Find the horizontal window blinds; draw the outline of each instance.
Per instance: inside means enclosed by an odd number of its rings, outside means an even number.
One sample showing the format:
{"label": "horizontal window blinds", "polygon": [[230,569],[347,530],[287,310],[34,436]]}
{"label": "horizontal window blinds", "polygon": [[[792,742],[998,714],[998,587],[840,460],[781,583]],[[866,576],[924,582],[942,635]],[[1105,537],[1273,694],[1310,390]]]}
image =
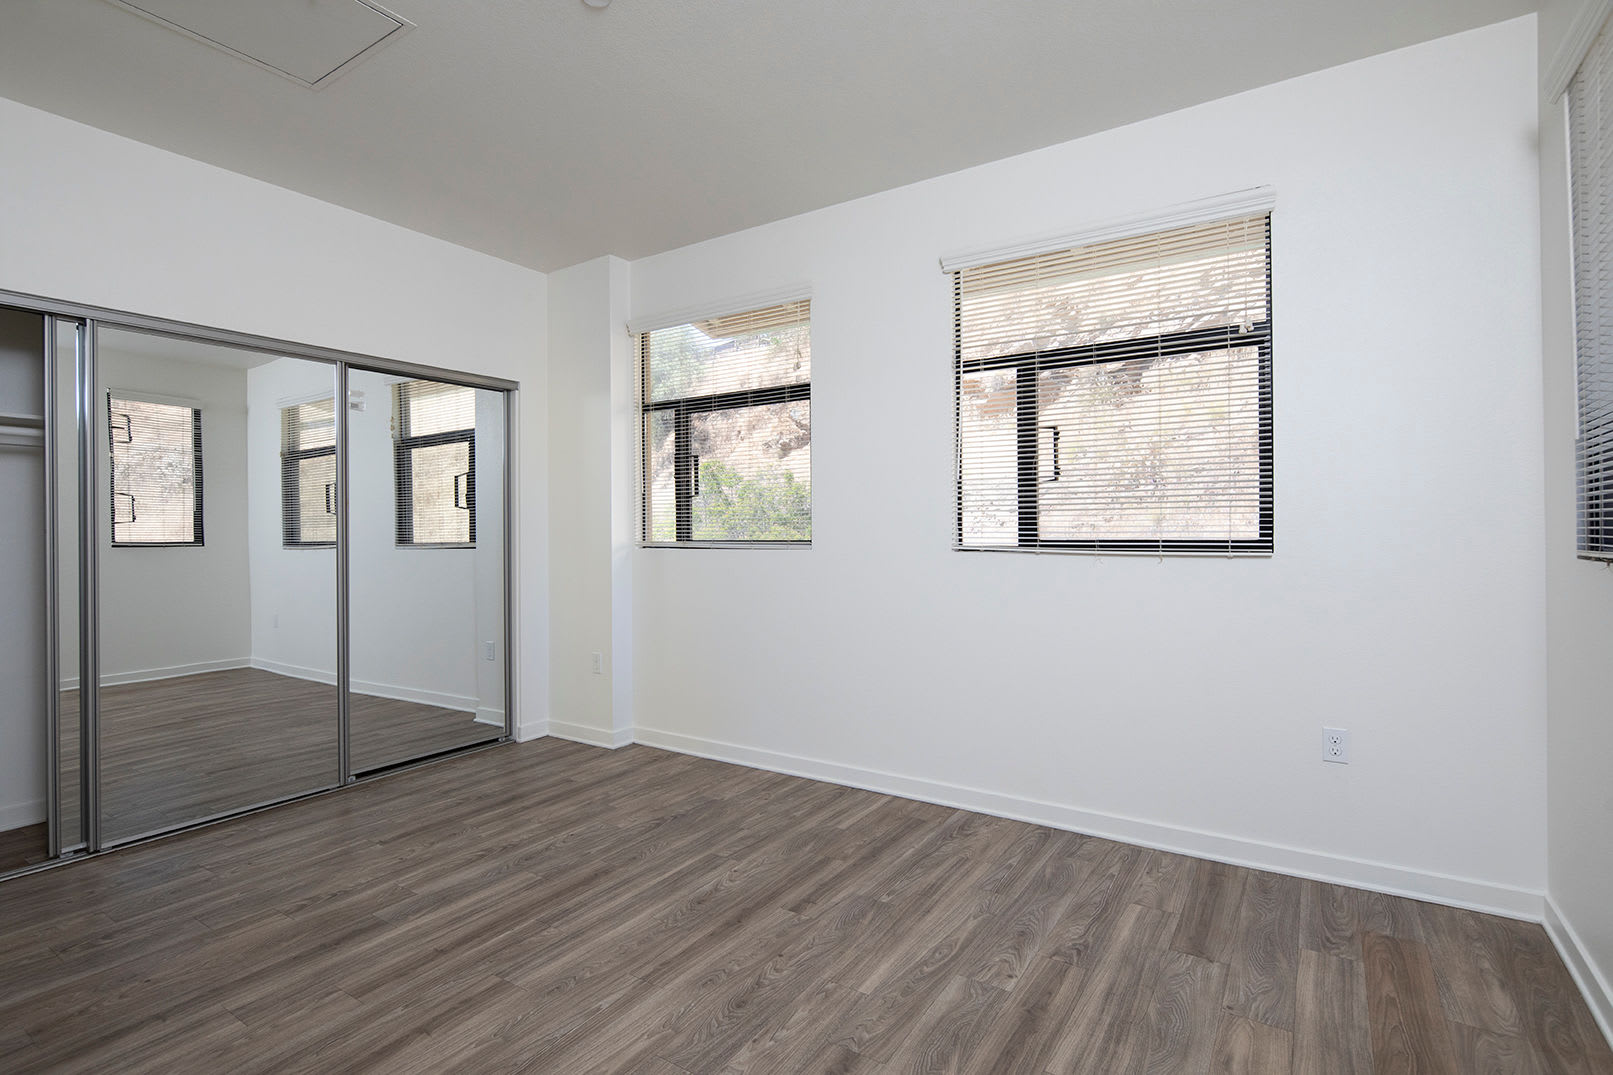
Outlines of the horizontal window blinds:
{"label": "horizontal window blinds", "polygon": [[954,273],[958,508],[957,545],[964,548],[1132,551],[1266,552],[1273,547],[1269,216],[1262,215],[1201,224],[962,269]]}
{"label": "horizontal window blinds", "polygon": [[1571,176],[1575,286],[1578,424],[1576,441],[1577,497],[1577,548],[1583,556],[1599,558],[1613,557],[1613,280],[1609,280],[1613,259],[1613,34],[1604,26],[1569,85]]}
{"label": "horizontal window blinds", "polygon": [[332,399],[323,399],[282,408],[282,504],[283,544],[287,546],[332,546],[336,539],[336,460],[334,406]]}
{"label": "horizontal window blinds", "polygon": [[643,540],[651,544],[700,543],[738,544],[805,543],[811,538],[810,300],[800,300],[645,332],[638,337],[641,368]]}
{"label": "horizontal window blinds", "polygon": [[394,433],[398,546],[469,546],[475,543],[475,454],[476,390],[466,386],[427,381],[407,381],[394,386]]}
{"label": "horizontal window blinds", "polygon": [[203,536],[201,411],[195,407],[122,398],[108,393],[108,426],[111,468],[111,538],[113,545],[201,545]]}

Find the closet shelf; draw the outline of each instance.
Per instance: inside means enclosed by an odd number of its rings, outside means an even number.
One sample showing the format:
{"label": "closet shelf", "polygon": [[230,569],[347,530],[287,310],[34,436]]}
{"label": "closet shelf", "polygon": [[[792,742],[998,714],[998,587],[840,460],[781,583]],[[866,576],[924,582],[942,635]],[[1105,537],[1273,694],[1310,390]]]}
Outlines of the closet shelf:
{"label": "closet shelf", "polygon": [[0,412],[0,447],[21,447],[30,448],[42,446],[44,437],[44,416]]}

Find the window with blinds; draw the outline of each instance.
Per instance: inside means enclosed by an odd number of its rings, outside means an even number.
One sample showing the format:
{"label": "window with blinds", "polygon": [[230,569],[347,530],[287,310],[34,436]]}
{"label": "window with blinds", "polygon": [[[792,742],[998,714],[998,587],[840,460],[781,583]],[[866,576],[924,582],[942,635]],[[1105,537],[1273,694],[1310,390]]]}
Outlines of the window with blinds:
{"label": "window with blinds", "polygon": [[1269,215],[1172,228],[1172,230],[960,269],[954,275],[957,547],[965,549],[1258,553],[1273,549],[1272,383]]}
{"label": "window with blinds", "polygon": [[282,442],[282,534],[284,547],[331,547],[336,541],[336,459],[334,406],[331,398],[287,406],[281,410]]}
{"label": "window with blinds", "polygon": [[110,392],[107,397],[110,461],[111,543],[115,546],[203,545],[203,483],[201,411],[191,406],[125,398]]}
{"label": "window with blinds", "polygon": [[475,501],[475,389],[465,386],[418,380],[396,384],[393,389],[393,424],[396,491],[396,543],[400,546],[425,547],[472,547],[476,540]]}
{"label": "window with blinds", "polygon": [[1608,279],[1613,260],[1613,78],[1613,34],[1604,26],[1570,83],[1568,93],[1576,335],[1577,424],[1576,437],[1577,505],[1577,549],[1586,558],[1613,559],[1613,286]]}
{"label": "window with blinds", "polygon": [[646,544],[806,544],[811,540],[811,356],[809,299],[643,332],[638,337],[642,408],[642,455],[643,539]]}

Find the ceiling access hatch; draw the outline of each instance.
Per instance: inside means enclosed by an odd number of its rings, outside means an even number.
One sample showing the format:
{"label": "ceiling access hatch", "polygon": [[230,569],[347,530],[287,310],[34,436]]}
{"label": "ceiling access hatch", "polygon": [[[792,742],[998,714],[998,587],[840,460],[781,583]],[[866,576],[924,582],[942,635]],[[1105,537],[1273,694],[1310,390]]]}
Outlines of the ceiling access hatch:
{"label": "ceiling access hatch", "polygon": [[413,28],[413,24],[366,0],[107,0],[116,5],[194,39],[278,73],[308,87],[319,88]]}

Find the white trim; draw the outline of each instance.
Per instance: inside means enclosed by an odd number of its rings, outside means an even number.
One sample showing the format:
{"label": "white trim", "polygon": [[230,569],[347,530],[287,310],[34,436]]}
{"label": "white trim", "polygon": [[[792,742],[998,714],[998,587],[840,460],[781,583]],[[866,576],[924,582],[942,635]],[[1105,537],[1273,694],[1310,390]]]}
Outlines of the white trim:
{"label": "white trim", "polygon": [[505,714],[503,709],[491,707],[477,707],[474,718],[475,722],[496,726],[502,728],[505,723]]}
{"label": "white trim", "polygon": [[30,826],[47,820],[47,802],[43,799],[0,805],[0,831]]}
{"label": "white trim", "polygon": [[173,406],[198,410],[204,409],[203,401],[187,397],[158,393],[137,389],[125,389],[109,386],[105,390],[110,398],[134,402]]}
{"label": "white trim", "polygon": [[[477,713],[479,699],[416,688],[352,679],[350,685],[352,693],[428,705],[462,712]],[[275,661],[253,658],[249,664],[252,668],[290,677],[325,684],[335,684],[335,672],[293,665]],[[498,723],[502,724],[502,715]]]}
{"label": "white trim", "polygon": [[626,729],[613,731],[551,719],[547,723],[547,734],[558,738],[611,749],[616,749],[634,742],[635,738],[632,729]]}
{"label": "white trim", "polygon": [[1565,94],[1571,81],[1581,64],[1613,7],[1613,0],[1587,0],[1578,10],[1551,60],[1541,72],[1541,90],[1544,100],[1552,101]]}
{"label": "white trim", "polygon": [[723,299],[645,316],[630,318],[625,326],[629,334],[635,335],[703,320],[753,311],[790,302],[810,300],[813,294],[809,284],[797,284],[792,286]]}
{"label": "white trim", "polygon": [[[106,674],[101,677],[102,686],[109,686],[158,681],[217,671],[241,669],[254,666],[249,657],[197,662],[181,665]],[[61,690],[76,690],[80,687],[79,676],[62,677]]]}
{"label": "white trim", "polygon": [[[276,409],[283,410],[291,407],[329,400],[334,402],[334,389],[319,392],[302,393],[278,398],[273,405]],[[356,392],[360,398],[363,394],[362,390]]]}
{"label": "white trim", "polygon": [[1448,875],[1087,810],[987,791],[639,726],[634,737],[638,743],[684,753],[1082,833],[1192,856],[1537,922],[1542,918],[1543,893],[1480,880]]}
{"label": "white trim", "polygon": [[1180,204],[1166,209],[1106,220],[1056,234],[1028,237],[1015,242],[955,254],[941,259],[941,271],[948,273],[1014,259],[1080,247],[1102,242],[1129,238],[1169,229],[1269,213],[1275,206],[1276,195],[1273,186],[1262,186]]}
{"label": "white trim", "polygon": [[1613,987],[1601,971],[1576,932],[1548,892],[1545,899],[1544,926],[1580,991],[1603,1035],[1613,1047]]}
{"label": "white trim", "polygon": [[527,742],[546,737],[549,733],[549,723],[547,719],[540,719],[518,725],[515,730],[514,737],[517,742]]}

